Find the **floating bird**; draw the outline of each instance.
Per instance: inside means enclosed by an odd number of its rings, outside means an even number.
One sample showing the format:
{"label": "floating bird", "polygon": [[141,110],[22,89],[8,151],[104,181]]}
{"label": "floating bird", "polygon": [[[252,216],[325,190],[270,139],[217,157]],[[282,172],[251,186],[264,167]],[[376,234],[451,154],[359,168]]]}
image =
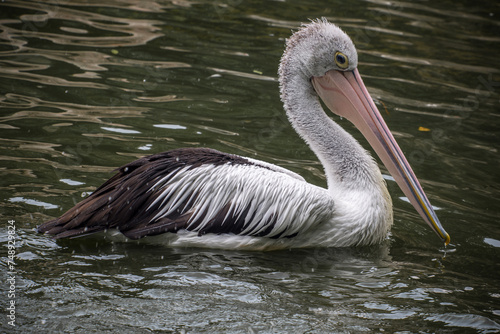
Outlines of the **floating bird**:
{"label": "floating bird", "polygon": [[353,41],[338,27],[322,18],[305,25],[288,39],[279,67],[279,79],[281,96],[288,119],[323,164],[327,181],[327,189],[307,183],[300,175],[266,162],[205,148],[182,148],[141,158],[118,169],[117,173],[86,198],[60,217],[39,226],[38,231],[51,235],[56,239],[82,236],[101,231],[113,231],[130,239],[137,239],[154,236],[170,246],[195,246],[231,249],[271,249],[309,247],[344,247],[376,244],[385,239],[393,222],[392,202],[381,173],[374,159],[353,137],[327,116],[321,106],[320,99],[335,114],[350,120],[366,138],[409,200],[421,216],[447,245],[451,239],[440,223],[431,205],[405,157],[384,121],[366,88],[357,69],[358,57]]}

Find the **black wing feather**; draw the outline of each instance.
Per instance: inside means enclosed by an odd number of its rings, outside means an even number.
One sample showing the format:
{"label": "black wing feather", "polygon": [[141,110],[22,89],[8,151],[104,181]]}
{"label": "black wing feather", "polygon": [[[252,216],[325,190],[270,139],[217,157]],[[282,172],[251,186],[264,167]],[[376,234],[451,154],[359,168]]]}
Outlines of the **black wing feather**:
{"label": "black wing feather", "polygon": [[[187,166],[191,169],[206,164],[218,165],[229,164],[239,164],[254,165],[254,163],[235,155],[226,154],[212,149],[200,148],[196,149],[178,149],[141,158],[119,168],[116,174],[97,189],[88,197],[79,203],[60,217],[45,223],[37,227],[39,232],[53,235],[55,239],[80,236],[109,229],[116,228],[126,236],[132,239],[137,239],[150,235],[155,235],[167,232],[176,232],[181,229],[196,229],[202,222],[206,213],[204,213],[194,221],[189,222],[192,212],[190,208],[194,194],[180,204],[178,210],[165,217],[153,219],[160,208],[162,201],[155,201],[161,193],[150,189],[156,182],[169,175],[173,177],[179,169]],[[229,216],[233,221],[224,220],[230,210],[230,202],[202,229],[198,233],[202,235],[208,233],[231,233],[238,234],[242,232],[245,219],[245,212],[237,218],[233,217],[234,211]],[[250,208],[246,208],[246,214]]]}

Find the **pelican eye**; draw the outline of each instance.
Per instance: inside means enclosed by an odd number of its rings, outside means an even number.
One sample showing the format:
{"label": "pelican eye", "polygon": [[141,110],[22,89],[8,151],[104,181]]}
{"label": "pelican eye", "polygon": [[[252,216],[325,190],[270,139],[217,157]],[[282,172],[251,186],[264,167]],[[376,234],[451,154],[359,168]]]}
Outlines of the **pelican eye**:
{"label": "pelican eye", "polygon": [[337,51],[335,54],[335,55],[334,59],[337,66],[342,69],[346,69],[349,65],[349,62],[347,56],[341,52]]}

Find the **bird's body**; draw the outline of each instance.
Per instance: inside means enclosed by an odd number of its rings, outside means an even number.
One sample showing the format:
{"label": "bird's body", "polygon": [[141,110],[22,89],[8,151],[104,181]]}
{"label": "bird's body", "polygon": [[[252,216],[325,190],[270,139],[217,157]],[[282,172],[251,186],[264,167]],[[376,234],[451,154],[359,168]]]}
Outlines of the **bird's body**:
{"label": "bird's body", "polygon": [[[308,183],[298,175],[279,167],[260,161],[223,153],[215,150],[201,148],[197,149],[179,149],[142,158],[120,168],[115,176],[98,188],[93,194],[57,220],[52,221],[53,226],[45,225],[57,238],[72,237],[104,230],[118,229],[122,234],[131,239],[168,233],[163,243],[175,246],[208,246],[219,248],[245,248],[258,249],[321,246],[343,246],[378,242],[385,237],[392,221],[390,199],[382,180],[379,188],[382,198],[375,197],[370,190],[363,195],[356,190],[351,195],[349,189],[340,192],[337,201],[334,194],[328,190]],[[365,210],[351,210],[348,206],[366,206]],[[372,211],[385,201],[385,210]],[[363,227],[371,222],[375,224],[372,231]],[[353,212],[361,213],[356,217],[349,216]],[[70,222],[60,226],[59,221]],[[346,210],[337,209],[344,206]]]}
{"label": "bird's body", "polygon": [[[432,217],[427,221],[443,239],[447,239],[440,225],[428,211],[427,200],[407,163],[384,124],[376,129],[381,118],[357,72],[357,54],[351,41],[339,28],[323,20],[313,22],[297,32],[290,39],[280,65],[280,83],[281,95],[287,115],[296,130],[316,154],[324,166],[328,185],[326,189],[308,183],[300,176],[283,168],[264,162],[203,148],[179,149],[142,158],[121,167],[115,175],[92,194],[60,217],[41,225],[38,230],[60,238],[85,235],[105,230],[117,230],[129,239],[139,239],[146,236],[161,236],[165,243],[174,246],[199,246],[216,248],[263,249],[306,247],[344,247],[378,243],[386,237],[392,223],[392,202],[377,164],[355,139],[325,114],[318,99],[319,94],[330,109],[341,115],[352,109],[368,110],[371,118],[367,127],[355,114],[353,121],[370,141],[375,139],[384,143],[375,149],[386,165],[390,163],[395,164],[392,174],[403,174],[402,180],[394,176],[404,191],[408,190],[409,198],[424,208],[418,211]],[[332,103],[328,95],[330,89],[336,98]],[[331,66],[342,77],[334,77]],[[343,85],[354,86],[354,93]],[[334,61],[325,59],[330,54]]]}

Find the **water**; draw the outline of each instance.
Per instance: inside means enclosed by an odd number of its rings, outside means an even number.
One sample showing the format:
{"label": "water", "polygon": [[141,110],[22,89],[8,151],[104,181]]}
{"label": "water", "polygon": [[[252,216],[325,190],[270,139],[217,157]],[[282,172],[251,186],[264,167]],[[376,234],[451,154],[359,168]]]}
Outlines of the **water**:
{"label": "water", "polygon": [[[258,333],[458,332],[463,333],[491,333],[500,331],[500,224],[499,134],[500,130],[499,4],[488,1],[420,2],[350,1],[283,2],[223,0],[219,1],[98,2],[58,1],[49,2],[7,1],[0,2],[0,161],[2,265],[1,269],[2,331],[37,332],[208,333],[215,332]],[[140,243],[111,243],[96,237],[57,243],[33,231],[37,225],[64,212],[112,175],[112,169],[141,156],[179,147],[208,147],[269,161],[299,173],[312,183],[325,186],[321,165],[285,120],[278,95],[277,66],[285,40],[300,23],[324,15],[348,31],[359,50],[361,75],[420,180],[452,240],[446,249],[404,198],[394,181],[387,181],[395,206],[395,224],[387,241],[378,246],[349,249],[315,249],[268,252],[217,251],[202,249],[172,249]],[[14,274],[10,274],[8,247],[9,227],[16,239]],[[15,328],[9,324],[7,305],[15,301]],[[361,135],[345,120],[335,119],[363,142]]]}

